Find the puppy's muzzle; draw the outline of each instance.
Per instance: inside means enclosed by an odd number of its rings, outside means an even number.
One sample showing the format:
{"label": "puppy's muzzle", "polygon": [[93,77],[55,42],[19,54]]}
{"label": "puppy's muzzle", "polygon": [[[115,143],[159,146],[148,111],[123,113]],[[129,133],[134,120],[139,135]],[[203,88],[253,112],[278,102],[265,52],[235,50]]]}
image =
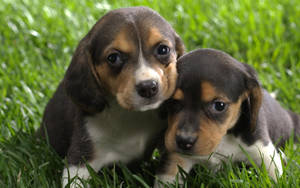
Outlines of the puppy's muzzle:
{"label": "puppy's muzzle", "polygon": [[197,140],[198,137],[196,135],[190,134],[177,134],[175,140],[176,138],[176,143],[178,148],[182,150],[187,151],[192,149],[194,145]]}
{"label": "puppy's muzzle", "polygon": [[147,81],[143,81],[136,85],[136,88],[137,92],[141,97],[146,98],[151,98],[155,96],[158,92],[158,85],[157,81],[153,80],[145,80]]}

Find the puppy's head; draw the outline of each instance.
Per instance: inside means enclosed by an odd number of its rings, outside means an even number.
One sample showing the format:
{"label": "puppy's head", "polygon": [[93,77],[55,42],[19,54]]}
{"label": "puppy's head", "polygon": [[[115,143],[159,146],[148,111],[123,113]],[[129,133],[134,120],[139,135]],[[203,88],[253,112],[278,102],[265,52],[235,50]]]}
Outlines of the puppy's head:
{"label": "puppy's head", "polygon": [[260,87],[256,77],[255,71],[247,65],[239,62],[223,52],[211,49],[200,49],[192,52],[178,59],[178,85],[172,98],[167,102],[168,112],[168,122],[169,126],[165,136],[165,143],[168,150],[172,152],[178,152],[199,155],[208,155],[213,152],[225,134],[242,118],[247,118],[242,122],[246,122],[243,126],[250,132],[255,129],[258,113],[261,103],[262,96]]}
{"label": "puppy's head", "polygon": [[91,30],[82,40],[76,50],[69,68],[65,77],[65,83],[67,94],[79,105],[83,108],[89,111],[100,111],[107,103],[107,96],[115,98],[120,105],[124,108],[132,110],[145,110],[157,108],[164,100],[170,97],[175,88],[177,76],[176,67],[176,59],[184,53],[184,47],[182,41],[169,24],[158,14],[149,8],[141,7],[133,7],[131,8],[123,8],[111,11],[101,18],[94,26]]}

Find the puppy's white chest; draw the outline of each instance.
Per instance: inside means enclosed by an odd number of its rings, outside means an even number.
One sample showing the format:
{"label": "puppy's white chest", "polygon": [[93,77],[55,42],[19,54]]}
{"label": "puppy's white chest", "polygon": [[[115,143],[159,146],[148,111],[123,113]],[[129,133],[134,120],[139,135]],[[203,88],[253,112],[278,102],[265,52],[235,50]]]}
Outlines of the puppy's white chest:
{"label": "puppy's white chest", "polygon": [[[213,154],[209,157],[206,159],[209,159],[209,163],[214,166],[220,164],[222,160],[225,160],[230,159],[230,161],[235,162],[240,162],[244,161],[244,162],[248,161],[247,155],[251,156],[254,161],[260,161],[261,157],[260,153],[262,153],[268,156],[273,155],[276,150],[271,141],[268,145],[264,146],[262,142],[258,141],[253,144],[249,146],[245,143],[239,138],[232,135],[225,135]],[[205,160],[205,158],[200,156],[200,160]]]}
{"label": "puppy's white chest", "polygon": [[242,155],[243,157],[243,151],[242,153],[241,147],[247,149],[247,147],[240,139],[235,137],[231,135],[225,135],[217,148],[215,153],[214,156],[219,158],[226,157],[231,157],[235,159],[241,159]]}
{"label": "puppy's white chest", "polygon": [[155,111],[141,112],[133,112],[127,111],[114,106],[109,109],[92,117],[87,118],[86,126],[91,140],[93,144],[94,148],[95,163],[102,166],[109,163],[117,161],[128,162],[142,155],[143,154],[148,141],[150,139],[161,130],[166,126],[158,117]]}
{"label": "puppy's white chest", "polygon": [[207,164],[212,167],[216,167],[216,166],[221,164],[221,161],[230,159],[232,162],[237,161],[246,161],[247,159],[246,155],[245,154],[241,148],[242,148],[246,151],[250,151],[254,149],[255,149],[254,146],[249,147],[238,138],[235,137],[231,135],[225,135],[213,154],[209,156],[196,156],[197,160],[203,163]]}

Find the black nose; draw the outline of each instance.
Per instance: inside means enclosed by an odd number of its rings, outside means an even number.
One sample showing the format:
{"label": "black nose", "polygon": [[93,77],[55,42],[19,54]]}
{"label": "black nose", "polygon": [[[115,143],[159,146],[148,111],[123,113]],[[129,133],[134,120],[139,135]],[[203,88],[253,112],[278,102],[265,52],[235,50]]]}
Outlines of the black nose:
{"label": "black nose", "polygon": [[177,135],[176,138],[176,143],[179,148],[183,150],[190,150],[192,148],[196,141],[197,140],[197,136],[181,136]]}
{"label": "black nose", "polygon": [[158,93],[158,83],[156,81],[152,80],[147,80],[142,82],[137,85],[136,84],[136,89],[138,93],[141,97],[148,98],[150,98],[154,96]]}

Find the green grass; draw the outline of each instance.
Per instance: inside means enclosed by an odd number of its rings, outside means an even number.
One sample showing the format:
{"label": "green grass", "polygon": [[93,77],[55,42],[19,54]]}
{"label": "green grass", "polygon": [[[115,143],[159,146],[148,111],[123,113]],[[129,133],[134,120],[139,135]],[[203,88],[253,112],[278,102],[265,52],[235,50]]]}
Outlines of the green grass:
{"label": "green grass", "polygon": [[[35,140],[34,132],[39,126],[44,108],[62,78],[77,44],[97,20],[109,10],[120,7],[141,5],[148,6],[156,10],[172,24],[185,43],[188,50],[205,47],[216,48],[227,52],[239,60],[251,64],[258,71],[261,82],[268,91],[275,92],[282,105],[300,113],[300,0],[247,0],[243,1],[227,0],[175,0],[171,1],[161,0],[103,1],[90,0],[86,1],[56,0],[51,1],[29,0],[0,0],[0,141],[0,187],[58,187],[60,183],[60,173],[64,164],[46,144]],[[186,187],[300,187],[300,147],[295,151],[290,143],[284,151],[289,159],[283,175],[276,183],[269,179],[265,171],[253,167],[247,168],[229,164],[224,165],[224,169],[216,173],[199,166],[194,169],[193,176],[187,176]],[[132,173],[126,167],[105,169],[101,171],[98,177],[94,171],[90,181],[92,185],[104,187],[147,187],[152,185],[153,177],[153,167],[157,164],[157,159],[149,163],[142,164],[141,173]]]}

